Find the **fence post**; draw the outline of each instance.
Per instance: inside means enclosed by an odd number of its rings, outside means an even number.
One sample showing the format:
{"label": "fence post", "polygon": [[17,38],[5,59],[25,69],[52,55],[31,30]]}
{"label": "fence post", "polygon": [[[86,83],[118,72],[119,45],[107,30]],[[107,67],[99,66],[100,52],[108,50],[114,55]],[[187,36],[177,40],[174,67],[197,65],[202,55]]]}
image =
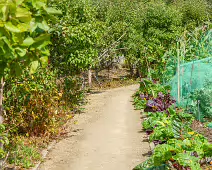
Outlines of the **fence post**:
{"label": "fence post", "polygon": [[179,44],[177,45],[177,49],[178,63],[177,69],[178,79],[178,105],[180,102],[180,96],[181,92],[180,81],[180,59],[179,48]]}

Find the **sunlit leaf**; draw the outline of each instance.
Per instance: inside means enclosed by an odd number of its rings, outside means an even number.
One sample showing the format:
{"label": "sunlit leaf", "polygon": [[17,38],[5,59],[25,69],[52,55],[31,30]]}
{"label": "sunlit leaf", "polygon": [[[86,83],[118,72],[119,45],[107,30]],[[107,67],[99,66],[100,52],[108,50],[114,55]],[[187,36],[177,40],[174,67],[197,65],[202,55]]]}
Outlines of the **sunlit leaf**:
{"label": "sunlit leaf", "polygon": [[13,32],[21,32],[19,29],[10,22],[8,22],[5,24],[5,28],[10,31]]}
{"label": "sunlit leaf", "polygon": [[40,58],[40,63],[41,61],[42,66],[46,66],[48,63],[48,58],[49,57],[45,56]]}
{"label": "sunlit leaf", "polygon": [[32,45],[35,41],[32,39],[34,38],[28,37],[23,41],[23,45],[22,43],[23,46],[28,46]]}
{"label": "sunlit leaf", "polygon": [[16,49],[15,49],[18,54],[22,57],[26,55],[27,50],[22,48],[17,47]]}
{"label": "sunlit leaf", "polygon": [[48,7],[46,8],[45,9],[48,14],[50,14],[59,15],[63,13],[59,10],[57,10],[53,8]]}
{"label": "sunlit leaf", "polygon": [[2,11],[3,17],[2,16],[3,21],[7,21],[8,17],[9,9],[7,5],[6,5],[2,7]]}
{"label": "sunlit leaf", "polygon": [[30,74],[34,74],[36,71],[39,65],[39,62],[38,61],[34,61],[32,62],[31,63],[30,70]]}

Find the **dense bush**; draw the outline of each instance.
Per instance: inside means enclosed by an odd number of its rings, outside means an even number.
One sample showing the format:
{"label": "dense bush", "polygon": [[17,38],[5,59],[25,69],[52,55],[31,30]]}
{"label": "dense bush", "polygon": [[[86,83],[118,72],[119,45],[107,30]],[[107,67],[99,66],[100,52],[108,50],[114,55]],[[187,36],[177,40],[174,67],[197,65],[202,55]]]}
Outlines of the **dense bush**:
{"label": "dense bush", "polygon": [[210,8],[211,8],[209,3],[205,0],[185,0],[187,1],[181,0],[176,0],[178,1],[174,2],[174,6],[182,13],[182,20],[183,24],[186,28],[187,29],[193,29],[198,26],[207,21],[211,18],[210,13]]}
{"label": "dense bush", "polygon": [[58,18],[58,23],[52,25],[53,29],[51,34],[53,42],[51,48],[51,54],[50,61],[54,67],[58,68],[60,74],[67,75],[71,75],[78,74],[82,71],[94,66],[97,62],[98,52],[98,44],[99,40],[104,24],[97,20],[97,15],[96,8],[92,6],[90,2],[86,1],[76,1],[74,0],[72,1],[63,0],[58,3],[58,1],[51,1],[50,5],[55,6],[63,11],[63,15]]}
{"label": "dense bush", "polygon": [[65,121],[67,117],[71,115],[71,113],[80,101],[82,98],[83,92],[80,91],[80,85],[73,79],[75,78],[65,77],[61,80],[57,80],[57,72],[50,69],[51,68],[44,69],[40,68],[35,74],[29,75],[27,71],[19,78],[14,78],[12,77],[6,81],[5,92],[5,100],[4,104],[6,113],[5,116],[5,121],[11,133],[20,134],[25,134],[32,135],[41,136],[48,133],[56,133],[58,129],[60,121]]}
{"label": "dense bush", "polygon": [[197,120],[202,121],[204,121],[204,118],[212,120],[212,105],[211,107],[212,100],[212,90],[209,85],[209,87],[207,88],[197,89],[189,95],[189,99],[193,101],[188,107],[190,112],[194,113],[195,116]]}

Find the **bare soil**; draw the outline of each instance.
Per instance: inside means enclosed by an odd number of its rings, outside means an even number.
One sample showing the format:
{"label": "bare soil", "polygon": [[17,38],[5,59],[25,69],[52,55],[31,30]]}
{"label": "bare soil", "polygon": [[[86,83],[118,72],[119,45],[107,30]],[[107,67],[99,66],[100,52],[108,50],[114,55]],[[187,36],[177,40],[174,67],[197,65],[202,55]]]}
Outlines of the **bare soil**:
{"label": "bare soil", "polygon": [[141,127],[140,118],[140,111],[135,111],[131,102],[132,98],[131,97],[132,95],[138,87],[136,84],[131,86],[118,88],[101,92],[96,92],[88,97],[88,103],[85,107],[85,112],[77,115],[74,118],[70,123],[68,136],[64,139],[55,144],[55,145],[50,151],[46,159],[39,169],[42,170],[131,170],[138,164],[147,159],[147,156],[150,149],[147,141],[143,140],[145,136],[145,133],[140,131]]}
{"label": "bare soil", "polygon": [[212,129],[205,127],[204,128],[204,124],[198,121],[194,121],[192,125],[192,129],[203,135],[207,138],[210,143],[212,143]]}

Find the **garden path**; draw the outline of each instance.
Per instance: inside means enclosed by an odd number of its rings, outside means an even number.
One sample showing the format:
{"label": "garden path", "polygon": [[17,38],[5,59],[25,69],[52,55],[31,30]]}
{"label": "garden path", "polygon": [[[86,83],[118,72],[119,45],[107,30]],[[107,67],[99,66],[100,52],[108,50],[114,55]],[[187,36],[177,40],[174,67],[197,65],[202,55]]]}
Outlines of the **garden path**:
{"label": "garden path", "polygon": [[[139,111],[135,111],[131,101],[133,101],[131,97],[138,87],[136,84],[131,86],[118,88],[93,94],[88,97],[88,103],[85,107],[85,112],[75,116],[70,125],[71,126],[69,135],[54,146],[49,153],[45,162],[41,165],[40,170],[130,170],[141,162],[147,159],[146,153],[149,151],[149,146],[148,142],[145,142],[145,134],[141,130],[141,123]],[[76,124],[73,126],[73,121]]]}

